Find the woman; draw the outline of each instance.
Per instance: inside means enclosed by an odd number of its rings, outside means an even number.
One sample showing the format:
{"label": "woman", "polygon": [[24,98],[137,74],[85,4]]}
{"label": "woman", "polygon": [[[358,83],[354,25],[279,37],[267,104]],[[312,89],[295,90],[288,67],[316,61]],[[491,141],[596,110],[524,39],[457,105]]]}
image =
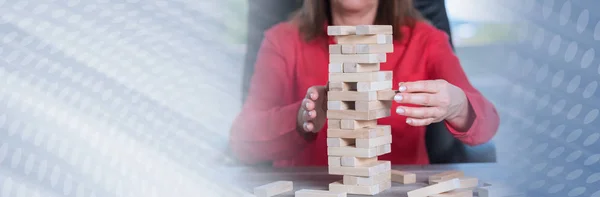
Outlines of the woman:
{"label": "woman", "polygon": [[450,132],[458,139],[469,145],[477,145],[489,141],[496,132],[499,120],[496,110],[469,82],[451,48],[446,34],[427,23],[413,7],[411,0],[305,0],[303,6],[289,21],[276,25],[266,32],[257,60],[248,98],[240,114],[234,122],[231,135],[231,144],[233,152],[241,161],[251,164],[272,161],[274,166],[292,166],[327,165],[326,86],[328,79],[328,44],[336,44],[332,37],[327,36],[327,25],[364,25],[371,24],[394,26],[394,52],[387,55],[387,61],[381,64],[381,70],[393,70],[393,88],[401,91],[395,97],[392,107],[395,112],[389,117],[379,119],[378,124],[392,126],[392,153],[378,157],[382,160],[390,160],[394,164],[429,164],[424,139],[426,124],[443,121]]}

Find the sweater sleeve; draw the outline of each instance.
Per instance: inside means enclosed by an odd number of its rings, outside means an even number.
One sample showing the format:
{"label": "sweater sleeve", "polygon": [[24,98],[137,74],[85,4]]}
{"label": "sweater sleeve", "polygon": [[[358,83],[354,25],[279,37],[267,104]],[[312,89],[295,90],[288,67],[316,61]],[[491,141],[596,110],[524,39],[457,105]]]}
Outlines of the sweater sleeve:
{"label": "sweater sleeve", "polygon": [[490,102],[476,89],[472,85],[469,81],[457,57],[454,53],[448,41],[448,36],[440,31],[436,31],[429,37],[428,48],[428,68],[433,70],[434,79],[443,79],[463,90],[468,100],[472,110],[475,114],[475,118],[472,124],[467,131],[459,131],[453,127],[446,121],[445,124],[449,131],[455,137],[464,143],[473,146],[482,144],[488,142],[496,133],[499,126],[499,117],[494,105]]}
{"label": "sweater sleeve", "polygon": [[241,111],[234,121],[231,131],[230,144],[233,154],[242,162],[249,164],[268,162],[289,158],[302,149],[309,141],[300,135],[296,128],[297,113],[301,104],[301,99],[295,98],[293,69],[289,59],[277,40],[278,36],[271,31],[267,31],[265,38],[261,45],[256,62],[254,74],[252,78],[247,99]]}

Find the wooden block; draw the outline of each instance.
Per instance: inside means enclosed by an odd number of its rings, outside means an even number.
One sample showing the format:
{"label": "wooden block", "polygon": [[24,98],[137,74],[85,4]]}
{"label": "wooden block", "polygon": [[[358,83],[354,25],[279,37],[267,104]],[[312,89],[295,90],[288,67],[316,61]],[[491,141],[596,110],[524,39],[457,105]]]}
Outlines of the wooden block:
{"label": "wooden block", "polygon": [[349,44],[344,44],[342,45],[341,46],[341,53],[344,54],[356,54],[355,45]]}
{"label": "wooden block", "polygon": [[387,60],[387,56],[384,52],[380,54],[330,54],[330,57],[329,62],[332,63],[377,63],[386,62]]}
{"label": "wooden block", "polygon": [[285,193],[293,190],[293,182],[289,181],[278,181],[276,182],[275,182],[264,185],[254,188],[254,194],[258,197],[269,197]]}
{"label": "wooden block", "polygon": [[352,35],[356,34],[356,26],[328,26],[327,31],[328,35],[331,36],[339,36],[348,35]]}
{"label": "wooden block", "polygon": [[479,186],[479,182],[477,178],[473,177],[461,177],[459,178],[461,189],[471,189]]}
{"label": "wooden block", "polygon": [[355,144],[355,140],[357,139],[347,138],[327,138],[327,146],[330,147],[343,147],[353,145]]}
{"label": "wooden block", "polygon": [[328,110],[327,113],[327,118],[330,119],[343,119],[364,120],[373,120],[387,117],[391,116],[391,110],[389,109],[375,109],[377,110],[372,110],[364,112],[360,111],[350,110]]}
{"label": "wooden block", "polygon": [[416,174],[413,173],[400,171],[396,170],[392,170],[391,173],[391,181],[393,182],[397,182],[403,184],[409,184],[416,183]]}
{"label": "wooden block", "polygon": [[343,67],[344,69],[343,65],[345,64],[341,63],[330,63],[329,66],[329,72],[332,73],[342,73],[343,71]]}
{"label": "wooden block", "polygon": [[[348,83],[339,81],[340,82],[329,82],[329,91],[351,91],[352,89],[351,85],[352,83],[353,82]],[[328,98],[328,100],[332,100],[330,99]]]}
{"label": "wooden block", "polygon": [[473,197],[473,191],[471,190],[458,189],[452,191],[446,192],[439,194],[431,195],[428,197]]}
{"label": "wooden block", "polygon": [[370,92],[366,92],[346,91],[327,91],[328,101],[373,101],[377,100],[377,92],[374,91]]}
{"label": "wooden block", "polygon": [[336,36],[335,39],[337,44],[393,44],[393,36],[391,35],[377,34],[373,35],[348,35]]}
{"label": "wooden block", "polygon": [[432,174],[429,178],[429,184],[438,183],[442,181],[446,181],[452,179],[464,177],[464,173],[461,171],[453,170],[451,171],[447,171],[433,175]]}
{"label": "wooden block", "polygon": [[393,26],[389,25],[360,25],[355,27],[355,34],[358,35],[372,35],[379,34],[392,35],[393,33]]}
{"label": "wooden block", "polygon": [[347,73],[354,73],[367,72],[371,72],[380,71],[380,63],[344,63],[343,66],[344,72]]}
{"label": "wooden block", "polygon": [[328,166],[332,166],[337,167],[341,166],[341,157],[330,156],[329,158],[328,156]]}
{"label": "wooden block", "polygon": [[366,158],[353,157],[343,156],[345,157],[341,157],[341,164],[342,166],[351,167],[361,167],[366,166],[378,161],[378,157]]}
{"label": "wooden block", "polygon": [[391,162],[389,161],[376,161],[362,167],[349,167],[343,166],[339,167],[329,166],[329,174],[334,175],[341,175],[362,176],[368,176],[368,177],[377,175],[378,174],[385,172],[390,171],[391,167]]}
{"label": "wooden block", "polygon": [[377,126],[377,120],[340,120],[340,128],[343,129],[355,130],[356,129],[368,127],[372,127]]}
{"label": "wooden block", "polygon": [[346,185],[351,185],[370,186],[380,184],[385,182],[390,181],[391,175],[390,171],[386,171],[373,176],[368,177],[358,176],[344,175],[343,178],[343,184]]}
{"label": "wooden block", "polygon": [[440,183],[428,186],[414,190],[408,192],[407,195],[409,197],[427,197],[432,195],[439,194],[450,191],[460,188],[460,181],[457,179],[451,179],[451,180],[440,182]]}
{"label": "wooden block", "polygon": [[297,197],[347,197],[347,193],[345,192],[328,191],[324,190],[314,190],[306,189],[302,189],[297,191],[296,191],[294,196]]}
{"label": "wooden block", "polygon": [[[355,104],[354,102],[346,101],[342,101],[342,99],[333,99],[328,101],[327,102],[327,109],[330,110],[354,110],[355,108]],[[332,93],[337,93],[335,92],[330,92],[327,94]],[[336,92],[339,93],[346,93],[344,92]],[[342,98],[347,98],[345,97],[339,97]]]}
{"label": "wooden block", "polygon": [[392,101],[382,101],[376,100],[374,101],[356,101],[353,106],[353,109],[357,111],[368,111],[373,110],[384,109],[391,110]]}
{"label": "wooden block", "polygon": [[524,196],[524,192],[520,192],[512,188],[504,186],[486,186],[484,187],[480,187],[476,189],[476,191],[478,195],[478,197],[509,197]]}
{"label": "wooden block", "polygon": [[329,190],[332,191],[341,192],[345,192],[349,194],[364,195],[375,195],[384,191],[387,189],[391,188],[391,182],[389,181],[385,182],[381,184],[369,186],[348,185],[344,185],[342,181],[335,181],[337,182],[330,183],[329,186]]}
{"label": "wooden block", "polygon": [[391,144],[387,144],[382,146],[370,148],[357,148],[352,146],[340,147],[328,147],[328,155],[331,156],[347,156],[368,158],[375,157],[386,154],[390,152],[391,152]]}
{"label": "wooden block", "polygon": [[381,91],[377,91],[377,100],[388,101],[393,101],[394,96],[397,94],[395,90],[379,90]]}
{"label": "wooden block", "polygon": [[[358,44],[354,46],[353,47],[353,52],[357,54],[369,54],[374,53],[378,54],[383,53],[391,53],[395,50],[393,44]],[[343,54],[343,48],[341,48],[342,52]],[[347,45],[341,45],[343,46],[341,47],[345,46]]]}
{"label": "wooden block", "polygon": [[381,81],[361,82],[357,82],[356,85],[356,90],[359,92],[380,91],[378,90],[391,90],[392,86],[392,81],[390,80],[386,81]]}
{"label": "wooden block", "polygon": [[342,54],[342,45],[336,44],[331,44],[333,45],[329,45],[329,53],[332,54]]}
{"label": "wooden block", "polygon": [[332,82],[365,82],[384,81],[388,81],[392,80],[392,71],[378,71],[376,72],[372,72],[350,73],[329,73],[329,81]]}
{"label": "wooden block", "polygon": [[372,138],[373,138],[386,135],[391,135],[391,126],[387,125],[378,125],[376,126],[372,126],[364,128],[354,129],[356,130],[340,129],[327,129],[327,137],[351,138],[357,139]]}
{"label": "wooden block", "polygon": [[328,129],[341,129],[341,120],[337,119],[338,120],[334,119],[329,119],[327,123],[328,127]]}
{"label": "wooden block", "polygon": [[392,136],[390,135],[386,135],[388,136],[381,136],[376,138],[366,139],[356,139],[355,142],[355,147],[360,148],[368,148],[381,146],[387,144],[391,144],[392,142]]}

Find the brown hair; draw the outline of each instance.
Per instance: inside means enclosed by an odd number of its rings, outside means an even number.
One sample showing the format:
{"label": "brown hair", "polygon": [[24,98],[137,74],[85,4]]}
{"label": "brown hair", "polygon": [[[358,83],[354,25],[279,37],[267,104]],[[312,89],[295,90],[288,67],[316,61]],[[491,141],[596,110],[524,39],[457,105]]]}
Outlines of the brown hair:
{"label": "brown hair", "polygon": [[[332,18],[330,0],[304,0],[303,6],[292,15],[292,20],[298,24],[300,32],[302,33],[305,40],[311,40],[320,36],[326,35],[325,24],[332,24]],[[403,35],[400,31],[400,27],[406,25],[412,27],[416,21],[423,20],[422,15],[413,6],[413,0],[379,0],[376,17],[373,25],[392,25],[393,29],[394,39],[401,40]]]}

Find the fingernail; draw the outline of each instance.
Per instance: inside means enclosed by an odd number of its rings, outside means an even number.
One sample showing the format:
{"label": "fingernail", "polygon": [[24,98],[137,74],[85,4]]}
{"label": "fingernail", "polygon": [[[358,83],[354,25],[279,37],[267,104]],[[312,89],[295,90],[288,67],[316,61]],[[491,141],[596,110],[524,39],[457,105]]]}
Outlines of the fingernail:
{"label": "fingernail", "polygon": [[394,99],[396,102],[399,102],[404,98],[400,95],[396,95],[395,94]]}
{"label": "fingernail", "polygon": [[404,113],[404,109],[403,109],[399,107],[399,108],[396,109],[396,113],[399,114],[403,114]]}
{"label": "fingernail", "polygon": [[314,98],[314,94],[312,93],[310,93],[309,96],[312,100]]}
{"label": "fingernail", "polygon": [[406,119],[406,123],[411,124],[412,122],[412,120],[410,119]]}
{"label": "fingernail", "polygon": [[309,102],[305,103],[305,107],[308,108],[309,107],[309,103],[307,103]]}
{"label": "fingernail", "polygon": [[404,86],[400,86],[399,88],[399,92],[400,90],[401,92],[406,90],[406,87]]}
{"label": "fingernail", "polygon": [[309,111],[308,114],[310,116],[312,116],[312,111]]}

